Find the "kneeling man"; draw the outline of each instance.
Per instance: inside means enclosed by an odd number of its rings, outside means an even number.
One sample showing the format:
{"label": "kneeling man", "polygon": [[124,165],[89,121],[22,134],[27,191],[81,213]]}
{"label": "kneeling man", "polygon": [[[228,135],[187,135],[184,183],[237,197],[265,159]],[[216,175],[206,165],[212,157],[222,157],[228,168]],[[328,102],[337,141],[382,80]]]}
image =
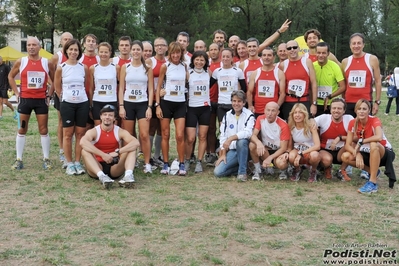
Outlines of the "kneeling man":
{"label": "kneeling man", "polygon": [[[136,151],[140,144],[137,139],[130,135],[129,132],[121,128],[114,124],[117,114],[115,107],[111,105],[105,105],[100,111],[100,116],[101,124],[92,129],[88,130],[80,142],[82,149],[82,154],[88,174],[93,177],[97,176],[105,188],[110,188],[116,178],[120,177],[125,172],[124,176],[119,182],[120,185],[126,187],[132,187],[135,181],[133,173],[136,159]],[[119,147],[122,140],[125,146]]]}
{"label": "kneeling man", "polygon": [[232,92],[231,96],[232,110],[228,111],[223,117],[220,128],[220,151],[219,158],[215,164],[214,175],[217,177],[229,176],[234,174],[238,174],[237,179],[240,181],[247,181],[247,169],[249,144],[249,140],[251,136],[255,121],[254,114],[246,108],[244,106],[246,102],[246,92],[239,90]]}
{"label": "kneeling man", "polygon": [[[262,166],[267,169],[271,169],[267,173],[273,174],[272,169],[273,163],[278,169],[283,170],[288,169],[288,154],[287,149],[291,134],[287,123],[278,116],[279,112],[279,105],[275,102],[270,102],[265,105],[264,114],[259,116],[256,121],[255,127],[251,138],[251,142],[249,146],[250,152],[255,168],[254,174],[251,180],[260,180],[261,166],[259,160],[259,156],[262,160]],[[287,175],[284,170],[280,173],[280,179],[286,179]],[[261,140],[257,137],[260,133]]]}

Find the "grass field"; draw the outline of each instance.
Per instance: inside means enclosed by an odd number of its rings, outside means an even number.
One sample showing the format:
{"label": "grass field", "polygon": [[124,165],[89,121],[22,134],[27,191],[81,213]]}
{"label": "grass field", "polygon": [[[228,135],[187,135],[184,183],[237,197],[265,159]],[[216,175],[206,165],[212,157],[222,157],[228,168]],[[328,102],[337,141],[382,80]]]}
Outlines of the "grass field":
{"label": "grass field", "polygon": [[[0,167],[0,184],[2,188],[0,195],[0,265],[307,265],[323,265],[323,255],[326,249],[343,252],[348,244],[353,251],[383,249],[391,252],[397,250],[399,241],[399,200],[397,187],[392,191],[388,191],[388,180],[386,175],[379,179],[380,190],[376,194],[369,196],[358,194],[356,189],[365,182],[358,177],[359,171],[355,170],[351,182],[343,183],[335,179],[308,184],[305,177],[300,182],[280,181],[276,176],[257,182],[238,183],[232,178],[215,179],[210,168],[200,175],[190,174],[186,177],[161,176],[157,169],[153,175],[144,175],[140,168],[135,171],[137,186],[134,190],[120,188],[115,184],[111,190],[105,190],[97,180],[92,179],[86,175],[71,177],[65,175],[58,160],[58,147],[56,139],[56,113],[52,107],[50,120],[51,150],[51,159],[56,167],[49,171],[42,170],[40,141],[34,116],[31,120],[24,157],[25,170],[12,171],[10,167],[15,159],[15,146],[16,124],[9,109],[4,111],[4,118],[0,123],[0,151],[2,163]],[[383,121],[386,134],[397,152],[399,146],[399,119],[392,110],[390,116],[383,115],[386,101],[380,107],[379,116]],[[372,262],[363,265],[378,265]],[[398,170],[398,160],[394,168]],[[367,246],[377,244],[382,246]]]}

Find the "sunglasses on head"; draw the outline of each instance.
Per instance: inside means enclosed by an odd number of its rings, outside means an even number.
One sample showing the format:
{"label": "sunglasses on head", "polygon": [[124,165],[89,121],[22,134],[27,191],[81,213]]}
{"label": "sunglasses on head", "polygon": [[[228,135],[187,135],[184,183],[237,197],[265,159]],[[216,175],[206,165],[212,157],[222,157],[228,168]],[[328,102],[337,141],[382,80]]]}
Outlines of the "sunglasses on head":
{"label": "sunglasses on head", "polygon": [[298,48],[298,46],[290,46],[292,47],[288,47],[285,49],[290,50],[294,49],[294,50]]}
{"label": "sunglasses on head", "polygon": [[109,108],[113,110],[115,110],[115,107],[112,105],[108,105],[110,104],[106,105],[102,108]]}

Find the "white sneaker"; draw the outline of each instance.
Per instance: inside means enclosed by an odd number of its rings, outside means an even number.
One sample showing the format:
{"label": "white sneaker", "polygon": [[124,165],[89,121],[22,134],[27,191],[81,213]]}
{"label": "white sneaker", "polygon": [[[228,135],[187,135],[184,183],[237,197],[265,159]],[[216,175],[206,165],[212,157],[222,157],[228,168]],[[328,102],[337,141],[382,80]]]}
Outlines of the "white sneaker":
{"label": "white sneaker", "polygon": [[133,174],[128,174],[130,175],[126,175],[120,180],[119,181],[119,185],[122,187],[127,187],[125,188],[132,187],[134,185],[135,181],[134,176]]}
{"label": "white sneaker", "polygon": [[152,171],[152,167],[151,164],[146,164],[144,168],[144,173],[150,173],[151,175]]}
{"label": "white sneaker", "polygon": [[260,173],[259,172],[255,170],[253,177],[252,175],[252,180],[255,181],[259,181],[260,179]]}
{"label": "white sneaker", "polygon": [[109,189],[113,184],[114,180],[109,177],[108,175],[104,174],[100,176],[99,179],[103,186],[107,189]]}
{"label": "white sneaker", "polygon": [[289,177],[288,176],[287,170],[281,170],[279,175],[279,179],[281,180],[285,180]]}
{"label": "white sneaker", "polygon": [[66,172],[67,175],[76,175],[77,173],[76,169],[74,164],[69,164],[71,165],[67,165]]}
{"label": "white sneaker", "polygon": [[85,172],[85,170],[84,169],[80,163],[75,163],[75,168],[77,176],[78,175],[84,174]]}

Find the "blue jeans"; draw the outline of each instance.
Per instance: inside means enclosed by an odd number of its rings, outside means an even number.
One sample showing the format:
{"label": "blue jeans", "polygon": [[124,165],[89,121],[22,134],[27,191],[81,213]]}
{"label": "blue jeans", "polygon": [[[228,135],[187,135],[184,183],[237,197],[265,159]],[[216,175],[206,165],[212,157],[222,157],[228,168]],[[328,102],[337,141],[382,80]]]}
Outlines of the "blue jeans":
{"label": "blue jeans", "polygon": [[227,163],[221,161],[218,166],[216,166],[214,170],[214,176],[219,177],[229,176],[235,174],[242,175],[247,173],[247,166],[249,150],[249,139],[241,139],[236,142],[236,149],[227,151],[226,158]]}

